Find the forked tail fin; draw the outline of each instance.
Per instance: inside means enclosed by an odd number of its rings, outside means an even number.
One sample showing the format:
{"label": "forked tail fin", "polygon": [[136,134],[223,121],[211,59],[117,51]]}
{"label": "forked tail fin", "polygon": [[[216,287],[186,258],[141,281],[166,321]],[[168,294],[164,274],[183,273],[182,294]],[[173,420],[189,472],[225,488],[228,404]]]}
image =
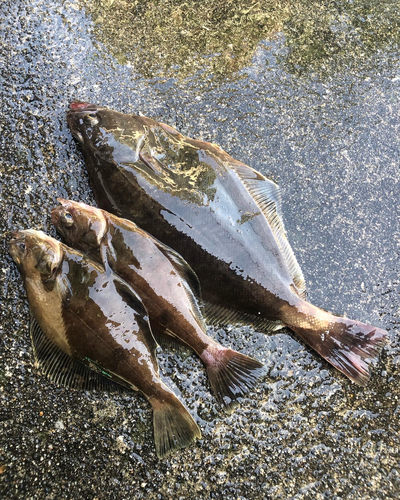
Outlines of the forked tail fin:
{"label": "forked tail fin", "polygon": [[237,398],[245,395],[253,389],[259,379],[264,373],[263,364],[259,361],[230,349],[221,348],[219,349],[212,348],[204,351],[201,357],[206,366],[209,379],[214,393],[217,400],[229,414],[235,407]]}
{"label": "forked tail fin", "polygon": [[175,450],[187,447],[197,438],[201,438],[201,433],[199,428],[185,407],[169,390],[166,398],[151,401],[153,410],[154,437],[157,456],[160,458],[164,458]]}
{"label": "forked tail fin", "polygon": [[361,386],[366,386],[370,378],[369,366],[371,362],[378,358],[379,352],[388,340],[387,331],[356,321],[334,316],[314,306],[307,304],[308,311],[313,314],[296,314],[286,324],[295,332],[309,345],[319,353],[323,358],[357,384]]}

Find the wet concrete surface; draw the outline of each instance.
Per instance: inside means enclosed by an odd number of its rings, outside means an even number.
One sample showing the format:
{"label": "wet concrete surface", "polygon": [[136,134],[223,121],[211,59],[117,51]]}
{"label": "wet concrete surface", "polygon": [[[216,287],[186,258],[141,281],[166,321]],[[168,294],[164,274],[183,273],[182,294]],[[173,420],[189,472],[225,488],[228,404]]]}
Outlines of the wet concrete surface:
{"label": "wet concrete surface", "polygon": [[[375,499],[398,498],[400,487],[399,418],[400,414],[399,271],[399,87],[400,77],[396,2],[363,2],[321,4],[321,24],[313,23],[313,15],[301,1],[292,5],[294,11],[277,16],[276,25],[261,25],[259,36],[241,45],[241,65],[227,65],[225,59],[235,57],[235,37],[229,53],[229,29],[221,30],[228,53],[221,55],[211,42],[199,48],[181,45],[179,36],[162,43],[161,28],[153,22],[154,39],[148,32],[143,44],[126,42],[130,35],[121,13],[118,22],[105,24],[113,2],[93,2],[93,8],[85,10],[85,1],[4,0],[0,5],[0,206],[1,210],[0,453],[0,498],[151,498],[301,499],[350,498]],[[389,330],[390,340],[374,370],[372,381],[365,390],[353,385],[285,331],[269,336],[248,327],[208,330],[220,342],[264,361],[268,372],[256,391],[230,417],[223,414],[213,399],[201,362],[189,353],[160,352],[158,358],[165,381],[183,399],[202,430],[203,438],[191,447],[161,462],[155,456],[150,407],[141,396],[70,391],[46,381],[35,369],[28,331],[28,308],[22,282],[7,250],[8,231],[20,228],[39,228],[55,236],[48,213],[58,196],[94,203],[80,154],[66,126],[65,113],[72,98],[92,101],[124,112],[140,112],[175,126],[185,134],[218,143],[230,154],[275,179],[281,185],[286,229],[306,278],[310,300],[321,307]],[[147,2],[136,16],[157,21],[155,4],[173,9],[178,2]],[[222,13],[235,28],[252,13]],[[155,58],[157,44],[161,57],[141,71],[147,57]],[[182,54],[169,66],[168,51]],[[211,21],[203,30],[215,35]],[[115,8],[122,9],[128,5],[115,0]]]}

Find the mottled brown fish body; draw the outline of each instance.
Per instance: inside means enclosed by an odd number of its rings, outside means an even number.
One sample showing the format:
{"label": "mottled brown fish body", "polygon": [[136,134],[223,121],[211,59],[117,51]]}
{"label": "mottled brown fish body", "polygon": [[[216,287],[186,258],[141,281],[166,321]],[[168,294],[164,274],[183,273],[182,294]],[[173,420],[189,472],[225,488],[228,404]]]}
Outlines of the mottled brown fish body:
{"label": "mottled brown fish body", "polygon": [[[67,244],[82,250],[127,281],[139,295],[148,311],[153,333],[159,338],[169,338],[188,346],[196,352],[206,365],[214,391],[219,401],[227,409],[231,409],[231,403],[248,392],[262,373],[262,363],[222,346],[208,336],[199,306],[200,294],[198,279],[187,263],[173,250],[160,242],[128,220],[119,218],[105,211],[81,203],[60,199],[61,206],[52,209],[52,221]],[[216,380],[221,378],[224,373],[224,387]]]}
{"label": "mottled brown fish body", "polygon": [[182,255],[199,277],[204,299],[224,310],[220,315],[237,318],[242,314],[255,318],[254,324],[261,318],[275,325],[286,325],[337,368],[357,383],[365,385],[369,377],[368,365],[387,339],[386,332],[372,326],[333,316],[306,302],[303,276],[288,242],[281,218],[280,195],[278,186],[253,169],[235,160],[217,146],[185,137],[169,126],[141,116],[127,115],[85,103],[72,103],[67,118],[72,134],[81,144],[87,168],[98,203],[102,208],[131,220]]}
{"label": "mottled brown fish body", "polygon": [[22,271],[32,314],[48,339],[72,358],[83,361],[88,360],[108,374],[117,382],[141,392],[153,405],[155,423],[161,417],[157,413],[162,406],[168,412],[173,408],[175,413],[179,413],[181,420],[189,422],[184,432],[191,430],[191,438],[180,441],[178,436],[175,443],[167,436],[166,440],[155,433],[156,445],[159,456],[163,456],[174,448],[185,446],[199,434],[197,426],[178,399],[161,381],[158,374],[158,366],[155,354],[156,344],[148,323],[147,313],[140,299],[124,281],[112,273],[106,274],[103,268],[78,251],[71,249],[41,232],[30,230],[16,233],[10,243],[10,251],[15,261]]}
{"label": "mottled brown fish body", "polygon": [[[100,236],[101,243],[92,248],[87,245],[82,234],[75,238],[73,234],[62,230],[62,225],[56,220],[57,208],[52,211],[53,222],[67,244],[86,252],[93,259],[103,264],[102,253],[105,261],[116,274],[132,285],[143,301],[149,314],[153,335],[165,335],[165,330],[169,329],[171,333],[177,330],[182,330],[182,335],[179,339],[186,345],[192,344],[193,349],[200,353],[207,347],[208,343],[202,330],[201,319],[196,311],[197,303],[191,303],[184,289],[183,279],[160,248],[165,245],[157,245],[154,239],[146,232],[137,227],[133,222],[119,218],[102,210],[86,206],[87,210],[93,210],[102,221],[104,225],[104,237]],[[84,205],[63,200],[61,206],[73,213],[73,208],[84,210]],[[196,336],[191,340],[185,338],[185,333],[188,329],[196,331]],[[78,231],[83,227],[76,223]],[[182,326],[177,326],[178,321]]]}
{"label": "mottled brown fish body", "polygon": [[[92,140],[86,140],[83,149],[85,160],[93,188],[100,207],[119,216],[126,217],[176,251],[189,263],[199,277],[204,299],[228,308],[244,309],[248,313],[276,320],[280,310],[281,297],[289,295],[293,302],[299,298],[289,291],[289,285],[293,283],[269,225],[264,223],[260,208],[239,181],[236,172],[228,168],[229,164],[244,165],[230,157],[218,147],[211,144],[186,138],[170,127],[145,117],[124,114],[100,108],[96,111],[68,113],[68,121],[72,131],[83,130],[78,122],[83,120],[93,133]],[[193,187],[184,167],[179,173],[172,172],[170,182],[164,183],[165,168],[157,172],[156,165],[147,166],[158,146],[157,137],[165,136],[165,143],[172,138],[178,147],[183,145],[184,152],[178,152],[171,162],[173,166],[180,159],[179,165],[185,167],[184,162],[195,157],[202,157],[190,170],[203,170],[194,177],[205,178],[199,193],[193,180]],[[264,272],[262,263],[268,260],[268,274]],[[97,120],[102,126],[97,128],[92,120]]]}

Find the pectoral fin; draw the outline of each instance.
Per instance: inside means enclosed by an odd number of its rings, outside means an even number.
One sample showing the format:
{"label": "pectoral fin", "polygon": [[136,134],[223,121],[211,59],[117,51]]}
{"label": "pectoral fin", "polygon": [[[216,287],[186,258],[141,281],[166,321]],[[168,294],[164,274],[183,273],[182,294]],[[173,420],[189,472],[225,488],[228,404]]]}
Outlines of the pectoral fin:
{"label": "pectoral fin", "polygon": [[153,174],[160,175],[162,174],[164,169],[163,168],[162,164],[156,159],[150,155],[149,154],[140,152],[139,154],[139,158],[144,164]]}
{"label": "pectoral fin", "polygon": [[146,341],[152,357],[154,365],[157,366],[156,351],[158,345],[155,339],[149,323],[148,313],[140,297],[139,296],[130,285],[118,276],[114,274],[113,278],[115,287],[119,294],[132,309],[137,312],[140,318],[142,318],[141,327],[143,333],[146,333]]}
{"label": "pectoral fin", "polygon": [[107,274],[113,273],[112,269],[115,268],[116,262],[116,257],[114,249],[111,242],[111,238],[109,236],[109,240],[101,243],[99,248],[102,261],[105,270]]}

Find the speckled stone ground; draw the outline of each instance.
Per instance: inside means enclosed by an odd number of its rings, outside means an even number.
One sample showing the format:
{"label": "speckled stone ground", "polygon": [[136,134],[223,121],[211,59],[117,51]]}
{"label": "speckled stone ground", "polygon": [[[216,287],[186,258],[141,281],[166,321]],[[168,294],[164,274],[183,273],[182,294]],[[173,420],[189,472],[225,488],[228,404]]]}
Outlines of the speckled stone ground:
{"label": "speckled stone ground", "polygon": [[[359,2],[343,3],[341,12],[321,2],[321,24],[310,35],[297,24],[314,16],[299,0],[295,19],[286,13],[258,37],[260,42],[241,46],[242,68],[225,62],[236,53],[209,54],[183,46],[159,45],[161,66],[146,60],[146,48],[133,42],[124,58],[118,50],[119,39],[125,48],[129,33],[122,14],[119,22],[106,24],[110,2],[93,1],[95,13],[84,10],[84,2],[53,0],[3,0],[0,5],[0,222],[1,226],[0,427],[0,498],[42,499],[218,498],[231,499],[397,499],[400,493],[399,384],[400,365],[399,194],[399,82],[398,17],[387,14],[397,2],[369,2],[363,11]],[[250,328],[210,329],[211,336],[266,363],[267,374],[258,388],[231,417],[221,413],[211,394],[202,365],[194,355],[159,352],[159,362],[164,378],[188,406],[202,430],[203,438],[191,447],[161,462],[155,457],[150,407],[141,396],[74,392],[52,384],[36,373],[28,333],[28,308],[21,280],[7,252],[9,230],[33,227],[53,234],[48,213],[58,196],[93,202],[80,154],[66,126],[65,115],[69,101],[75,97],[127,112],[140,112],[167,122],[189,135],[216,142],[234,156],[276,179],[283,191],[285,221],[289,237],[307,280],[310,301],[324,308],[387,329],[391,339],[374,371],[373,379],[366,390],[353,385],[286,332],[267,336]],[[164,66],[169,52],[182,50],[193,71]],[[133,2],[138,15],[146,19],[151,4]],[[246,12],[232,20],[239,27]],[[204,29],[204,38],[214,28],[210,22]],[[199,63],[215,59],[211,69]],[[224,42],[229,48],[229,29]],[[117,0],[114,8],[126,6]]]}

